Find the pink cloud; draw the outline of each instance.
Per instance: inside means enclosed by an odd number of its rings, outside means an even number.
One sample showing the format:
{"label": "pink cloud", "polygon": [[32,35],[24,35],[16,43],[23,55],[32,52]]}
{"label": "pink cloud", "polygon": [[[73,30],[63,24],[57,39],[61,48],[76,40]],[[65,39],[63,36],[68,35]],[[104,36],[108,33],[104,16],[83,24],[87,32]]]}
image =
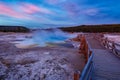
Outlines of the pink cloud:
{"label": "pink cloud", "polygon": [[39,12],[47,14],[51,14],[53,13],[49,10],[45,8],[36,6],[36,5],[25,3],[21,6],[21,10],[26,13],[29,14],[33,14]]}
{"label": "pink cloud", "polygon": [[14,9],[7,5],[2,3],[0,3],[0,14],[12,17],[19,18],[25,18],[25,16],[24,16],[18,12],[14,10]]}
{"label": "pink cloud", "polygon": [[[31,20],[35,21],[36,20],[33,20],[37,18],[38,20],[38,18],[32,15],[32,14],[37,13],[39,13],[38,15],[42,15],[40,13],[48,14],[53,14],[53,12],[48,9],[41,7],[36,6],[36,5],[24,3],[25,4],[15,5],[17,8],[17,9],[12,7],[12,5],[8,5],[4,3],[0,3],[0,15],[2,15],[14,18],[23,19]],[[40,20],[40,17],[39,19]]]}
{"label": "pink cloud", "polygon": [[32,14],[36,13],[40,11],[39,7],[35,6],[31,4],[24,4],[21,6],[21,10],[26,13],[28,14]]}

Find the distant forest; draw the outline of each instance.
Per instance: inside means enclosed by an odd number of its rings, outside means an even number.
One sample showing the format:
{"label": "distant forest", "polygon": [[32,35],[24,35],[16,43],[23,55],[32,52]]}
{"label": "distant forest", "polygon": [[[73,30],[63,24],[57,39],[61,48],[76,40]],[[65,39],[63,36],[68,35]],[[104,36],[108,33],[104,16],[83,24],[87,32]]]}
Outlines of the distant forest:
{"label": "distant forest", "polygon": [[27,28],[22,26],[1,26],[0,24],[0,32],[30,32],[30,29]]}
{"label": "distant forest", "polygon": [[79,26],[67,27],[62,27],[58,29],[60,29],[64,31],[71,32],[94,32],[92,33],[97,32],[120,32],[120,24],[111,24],[107,25],[83,25]]}
{"label": "distant forest", "polygon": [[[100,32],[120,32],[120,24],[111,24],[107,25],[83,25],[79,26],[67,27],[62,27],[58,29],[60,29],[64,31],[71,32],[89,32],[93,33]],[[0,32],[30,32],[31,30],[31,29],[21,26],[0,26]],[[51,28],[47,30],[52,30],[52,28]]]}

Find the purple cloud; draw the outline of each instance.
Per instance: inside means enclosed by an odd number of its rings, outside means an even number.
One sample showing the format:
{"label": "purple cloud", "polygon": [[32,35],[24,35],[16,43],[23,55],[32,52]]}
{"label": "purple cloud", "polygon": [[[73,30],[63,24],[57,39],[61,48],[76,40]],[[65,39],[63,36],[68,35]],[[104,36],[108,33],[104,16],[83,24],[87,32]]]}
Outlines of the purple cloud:
{"label": "purple cloud", "polygon": [[84,10],[83,9],[82,13],[88,15],[93,16],[99,13],[99,10],[95,8],[92,8]]}

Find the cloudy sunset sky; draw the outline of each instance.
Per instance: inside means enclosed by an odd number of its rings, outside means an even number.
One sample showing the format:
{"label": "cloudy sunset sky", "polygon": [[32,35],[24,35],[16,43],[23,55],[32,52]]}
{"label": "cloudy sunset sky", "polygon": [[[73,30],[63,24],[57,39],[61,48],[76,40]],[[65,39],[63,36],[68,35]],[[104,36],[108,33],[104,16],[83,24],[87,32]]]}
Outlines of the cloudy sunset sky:
{"label": "cloudy sunset sky", "polygon": [[53,27],[70,26],[80,25],[95,24],[113,24],[120,23],[120,0],[0,0],[0,25],[17,25],[24,26],[32,28],[46,28]]}

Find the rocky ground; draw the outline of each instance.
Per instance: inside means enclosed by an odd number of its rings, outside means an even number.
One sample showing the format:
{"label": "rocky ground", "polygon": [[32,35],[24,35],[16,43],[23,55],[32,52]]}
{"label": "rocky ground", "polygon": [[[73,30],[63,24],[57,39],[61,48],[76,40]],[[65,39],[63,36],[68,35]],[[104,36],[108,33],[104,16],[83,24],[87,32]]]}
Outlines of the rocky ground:
{"label": "rocky ground", "polygon": [[3,80],[73,80],[73,75],[75,71],[79,71],[81,72],[84,66],[84,57],[83,55],[78,53],[78,49],[73,47],[66,47],[56,46],[48,47],[50,46],[45,47],[33,46],[35,47],[26,48],[24,49],[16,47],[14,41],[21,41],[25,39],[23,38],[31,38],[32,36],[32,34],[30,33],[0,33],[0,79]]}

